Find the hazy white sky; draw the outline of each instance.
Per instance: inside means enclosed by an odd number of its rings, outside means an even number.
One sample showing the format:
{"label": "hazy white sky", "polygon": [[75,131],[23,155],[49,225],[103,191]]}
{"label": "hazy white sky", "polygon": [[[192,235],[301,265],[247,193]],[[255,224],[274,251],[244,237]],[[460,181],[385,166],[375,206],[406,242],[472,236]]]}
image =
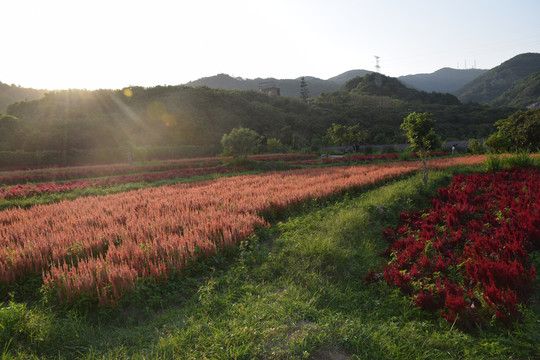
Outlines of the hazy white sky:
{"label": "hazy white sky", "polygon": [[516,55],[527,52],[540,52],[540,0],[273,0],[267,1],[247,0],[0,0],[0,82],[28,87],[54,89],[81,88],[120,88],[131,85],[149,86],[182,84],[192,80],[221,73],[248,78],[264,77],[295,78],[308,75],[326,79],[352,69],[375,70],[375,55],[380,57],[381,73],[391,76],[433,72],[443,67],[463,67],[492,68]]}

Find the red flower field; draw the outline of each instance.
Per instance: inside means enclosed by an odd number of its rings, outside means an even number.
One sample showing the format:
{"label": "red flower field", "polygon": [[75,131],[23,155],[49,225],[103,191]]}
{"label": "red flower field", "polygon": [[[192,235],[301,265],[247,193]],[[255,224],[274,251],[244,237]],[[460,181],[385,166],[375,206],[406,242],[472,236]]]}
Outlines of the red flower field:
{"label": "red flower field", "polygon": [[384,279],[390,284],[400,288],[411,295],[415,303],[425,309],[439,309],[442,316],[450,322],[458,321],[467,326],[478,325],[494,316],[508,324],[520,317],[519,304],[527,300],[536,271],[528,259],[528,251],[540,249],[540,170],[529,169],[513,169],[482,174],[456,176],[449,187],[439,189],[439,196],[432,199],[432,207],[421,212],[401,213],[401,225],[383,233],[392,242],[386,253],[391,259],[384,267]]}

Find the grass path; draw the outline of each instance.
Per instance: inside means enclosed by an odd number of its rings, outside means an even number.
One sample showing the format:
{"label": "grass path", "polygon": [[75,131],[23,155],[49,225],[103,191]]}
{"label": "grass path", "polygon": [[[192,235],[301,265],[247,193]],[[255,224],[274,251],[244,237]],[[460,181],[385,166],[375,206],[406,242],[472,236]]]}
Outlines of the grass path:
{"label": "grass path", "polygon": [[[26,305],[15,303],[0,310],[0,353],[3,359],[51,358],[112,359],[424,359],[533,359],[540,351],[540,309],[531,307],[522,323],[513,330],[489,329],[472,334],[464,333],[434,314],[424,313],[412,305],[409,299],[382,283],[366,284],[360,279],[370,269],[377,268],[380,260],[378,254],[387,247],[381,236],[382,229],[397,221],[397,213],[407,209],[428,206],[426,194],[434,194],[439,186],[446,186],[451,180],[452,170],[430,172],[429,190],[421,189],[419,175],[377,186],[350,197],[346,195],[336,200],[309,204],[292,218],[273,225],[271,229],[241,246],[235,254],[226,254],[202,265],[189,276],[168,283],[166,287],[142,287],[120,309],[95,315],[78,316],[75,311],[51,312],[43,305]],[[536,301],[540,298],[538,280],[535,281]]]}

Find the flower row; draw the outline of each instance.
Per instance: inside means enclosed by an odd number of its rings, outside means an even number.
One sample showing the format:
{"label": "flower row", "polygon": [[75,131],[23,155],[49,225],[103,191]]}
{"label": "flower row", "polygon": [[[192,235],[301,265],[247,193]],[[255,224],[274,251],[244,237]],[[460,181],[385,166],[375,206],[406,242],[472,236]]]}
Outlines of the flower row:
{"label": "flower row", "polygon": [[233,170],[223,167],[210,167],[208,168],[188,168],[165,171],[166,172],[152,172],[128,175],[124,175],[113,177],[100,179],[72,180],[65,182],[58,183],[52,182],[33,184],[19,184],[4,188],[0,188],[0,199],[7,199],[22,198],[47,194],[67,192],[78,189],[83,189],[93,187],[108,187],[123,184],[137,182],[149,182],[170,179],[179,177],[183,178],[213,174],[220,174],[232,172]]}
{"label": "flower row", "polygon": [[159,172],[189,168],[210,167],[221,165],[221,160],[213,159],[190,159],[188,160],[165,162],[159,165],[142,166],[116,165],[81,167],[66,168],[61,171],[54,169],[46,169],[21,172],[4,173],[0,178],[0,184],[18,184],[30,182],[53,181],[59,181],[71,179],[76,179],[91,178],[127,174],[132,174],[144,172]]}
{"label": "flower row", "polygon": [[[44,181],[57,181],[90,178],[147,172],[161,172],[169,170],[189,168],[202,168],[219,166],[225,161],[232,159],[228,157],[209,157],[207,158],[199,158],[162,161],[159,165],[148,165],[132,166],[127,164],[107,165],[97,165],[81,167],[56,168],[16,171],[0,172],[0,184],[18,184],[32,182],[34,183]],[[284,161],[289,162],[316,158],[316,155],[289,154],[266,154],[262,155],[253,155],[248,158],[258,161]]]}

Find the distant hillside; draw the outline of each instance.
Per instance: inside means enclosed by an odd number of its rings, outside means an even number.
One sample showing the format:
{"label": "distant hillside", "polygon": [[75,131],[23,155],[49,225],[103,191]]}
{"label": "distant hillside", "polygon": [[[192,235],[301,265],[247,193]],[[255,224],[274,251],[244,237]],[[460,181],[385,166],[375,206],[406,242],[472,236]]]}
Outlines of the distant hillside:
{"label": "distant hillside", "polygon": [[362,77],[373,72],[366,70],[351,70],[346,72],[328,79],[328,81],[331,81],[338,84],[342,86],[348,81],[356,77]]}
{"label": "distant hillside", "polygon": [[519,82],[519,83],[512,87],[497,98],[489,103],[490,105],[497,106],[508,106],[524,108],[532,104],[540,102],[540,72],[535,72]]}
{"label": "distant hillside", "polygon": [[9,105],[16,102],[21,101],[38,99],[42,97],[48,90],[39,90],[28,88],[24,88],[19,86],[13,85],[8,85],[0,82],[0,113],[5,113]]}
{"label": "distant hillside", "polygon": [[484,104],[493,101],[502,95],[508,90],[533,73],[540,71],[540,54],[536,53],[527,53],[516,56],[478,77],[460,89],[455,93],[462,102],[476,102]]}
{"label": "distant hillside", "polygon": [[429,74],[421,74],[409,75],[398,77],[399,80],[408,86],[420,90],[430,92],[449,93],[453,93],[489,70],[481,69],[461,69],[443,68],[441,69]]}
{"label": "distant hillside", "polygon": [[459,100],[453,95],[446,93],[436,93],[416,90],[406,86],[396,78],[390,77],[375,73],[371,73],[362,77],[357,77],[348,81],[344,86],[344,90],[354,92],[362,95],[379,96],[383,96],[414,103],[454,105],[460,105]]}
{"label": "distant hillside", "polygon": [[[300,98],[300,84],[301,78],[293,79],[258,78],[254,79],[234,78],[226,74],[219,74],[214,76],[202,78],[198,80],[189,82],[185,85],[193,87],[204,86],[215,89],[234,90],[253,90],[258,91],[261,86],[266,86],[271,85],[280,89],[280,95],[288,97]],[[362,76],[370,72],[365,70],[352,70],[334,77],[327,80],[323,80],[315,77],[306,76],[305,79],[312,97],[316,97],[323,93],[327,93],[335,91],[341,88],[345,82],[357,76]]]}

